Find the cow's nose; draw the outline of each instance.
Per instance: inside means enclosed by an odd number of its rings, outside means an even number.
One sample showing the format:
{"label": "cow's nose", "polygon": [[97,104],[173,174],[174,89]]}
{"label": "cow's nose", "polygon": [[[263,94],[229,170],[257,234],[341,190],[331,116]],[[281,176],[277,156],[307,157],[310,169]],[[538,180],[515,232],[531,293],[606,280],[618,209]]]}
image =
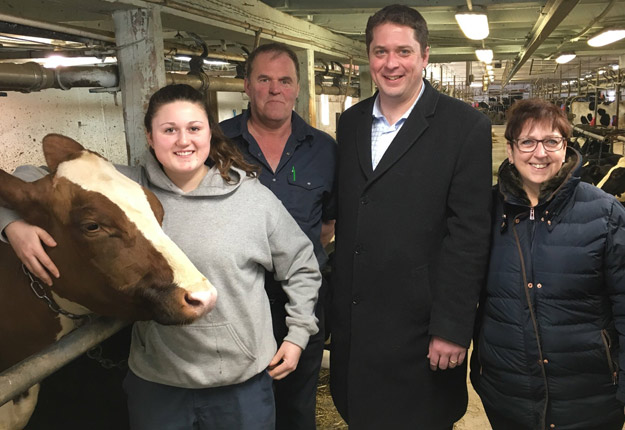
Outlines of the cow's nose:
{"label": "cow's nose", "polygon": [[214,307],[216,303],[217,295],[216,290],[213,288],[207,291],[191,292],[186,292],[184,299],[187,306],[192,309],[193,312],[197,313],[198,317],[203,315],[211,311]]}

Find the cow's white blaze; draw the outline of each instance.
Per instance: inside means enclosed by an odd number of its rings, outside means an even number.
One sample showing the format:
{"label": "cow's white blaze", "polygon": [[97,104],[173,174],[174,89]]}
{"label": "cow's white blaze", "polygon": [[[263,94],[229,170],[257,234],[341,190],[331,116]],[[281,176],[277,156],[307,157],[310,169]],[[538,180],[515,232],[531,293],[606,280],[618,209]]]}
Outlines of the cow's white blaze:
{"label": "cow's white blaze", "polygon": [[143,190],[138,184],[117,171],[111,163],[91,153],[84,151],[79,158],[61,163],[58,165],[56,176],[65,178],[86,190],[97,192],[105,196],[119,207],[144,236],[166,260],[174,272],[174,282],[179,286],[191,292],[208,291],[214,289],[207,279],[203,276],[174,242],[164,233],[153,214],[151,207]]}

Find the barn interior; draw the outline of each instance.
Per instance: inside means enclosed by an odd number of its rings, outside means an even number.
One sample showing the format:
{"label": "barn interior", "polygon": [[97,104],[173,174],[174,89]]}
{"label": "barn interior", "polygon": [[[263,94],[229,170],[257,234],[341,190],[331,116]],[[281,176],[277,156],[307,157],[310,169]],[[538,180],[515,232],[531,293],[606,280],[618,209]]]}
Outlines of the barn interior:
{"label": "barn interior", "polygon": [[[364,31],[368,17],[391,1],[375,0],[0,0],[0,137],[0,168],[9,171],[22,164],[44,164],[40,141],[48,133],[63,133],[118,164],[140,164],[146,147],[143,125],[144,110],[152,90],[168,83],[187,83],[204,91],[220,121],[241,113],[249,102],[243,90],[243,73],[246,56],[258,45],[274,41],[286,43],[297,52],[301,71],[300,92],[295,110],[312,125],[334,136],[338,117],[348,107],[376,92],[369,73]],[[603,169],[588,181],[598,184],[606,170],[601,160],[604,155],[625,153],[625,109],[623,88],[625,79],[625,0],[486,0],[480,3],[469,0],[406,1],[426,18],[429,30],[430,62],[424,75],[439,91],[462,100],[483,111],[493,121],[493,172],[505,156],[505,112],[514,99],[539,97],[553,101],[567,111],[575,130],[574,141],[588,158],[598,158]],[[463,12],[486,16],[487,24],[472,24],[472,30],[481,30],[483,36],[468,37],[459,26],[457,16]],[[482,411],[476,409],[474,422],[461,424],[455,428],[476,429],[485,424]],[[599,46],[595,38],[608,31],[621,38]],[[475,396],[469,409],[479,407]]]}
{"label": "barn interior", "polygon": [[[364,34],[367,17],[389,2],[378,0],[314,0],[237,0],[226,2],[215,0],[51,0],[1,0],[0,5],[0,102],[7,121],[0,125],[4,141],[0,166],[8,170],[37,158],[37,143],[46,132],[63,131],[78,139],[89,140],[115,162],[137,162],[145,144],[140,120],[150,90],[167,82],[186,82],[207,91],[220,121],[241,112],[247,105],[242,82],[245,57],[255,45],[272,41],[284,42],[297,50],[304,73],[296,110],[311,124],[333,135],[337,117],[346,107],[376,91],[368,73]],[[625,0],[553,0],[533,2],[520,0],[493,0],[480,4],[468,0],[410,1],[424,16],[429,25],[430,61],[425,76],[440,91],[474,104],[490,116],[494,124],[502,124],[511,99],[540,96],[570,108],[571,101],[600,99],[620,104],[625,63],[625,38],[600,46],[590,46],[589,41],[607,30],[624,35]],[[466,37],[455,16],[469,11],[486,19],[485,23],[471,25],[485,34]],[[486,52],[487,58],[477,59],[477,52]],[[569,61],[562,64],[561,55],[567,53]],[[581,115],[571,121],[582,125]],[[619,126],[610,118],[607,127]],[[202,64],[193,71],[188,64]]]}

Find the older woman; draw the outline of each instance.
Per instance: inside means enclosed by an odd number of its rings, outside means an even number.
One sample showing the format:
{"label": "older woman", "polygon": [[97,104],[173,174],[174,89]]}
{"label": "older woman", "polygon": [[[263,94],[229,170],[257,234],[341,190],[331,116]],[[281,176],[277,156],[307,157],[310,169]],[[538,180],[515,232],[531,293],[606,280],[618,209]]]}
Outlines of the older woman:
{"label": "older woman", "polygon": [[620,354],[619,343],[625,344],[625,209],[611,196],[591,185],[579,181],[581,154],[566,145],[572,129],[564,114],[555,106],[540,99],[518,101],[510,111],[505,133],[508,156],[499,169],[499,182],[495,189],[492,246],[487,284],[480,304],[472,364],[471,380],[483,403],[494,430],[592,429],[621,430],[624,420],[625,386],[619,380],[619,369],[625,368],[625,354]]}

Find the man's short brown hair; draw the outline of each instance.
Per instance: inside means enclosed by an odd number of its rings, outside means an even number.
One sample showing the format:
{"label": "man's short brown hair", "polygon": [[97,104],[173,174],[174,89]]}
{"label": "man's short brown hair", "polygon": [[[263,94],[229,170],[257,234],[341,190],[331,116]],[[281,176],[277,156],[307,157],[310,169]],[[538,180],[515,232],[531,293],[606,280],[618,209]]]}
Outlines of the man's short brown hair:
{"label": "man's short brown hair", "polygon": [[424,56],[428,43],[428,30],[426,21],[420,13],[414,9],[404,5],[394,4],[385,7],[377,12],[368,19],[366,30],[366,42],[367,54],[369,54],[370,45],[373,39],[373,31],[375,27],[385,23],[391,23],[409,27],[413,29],[415,40],[420,44],[422,57]]}

